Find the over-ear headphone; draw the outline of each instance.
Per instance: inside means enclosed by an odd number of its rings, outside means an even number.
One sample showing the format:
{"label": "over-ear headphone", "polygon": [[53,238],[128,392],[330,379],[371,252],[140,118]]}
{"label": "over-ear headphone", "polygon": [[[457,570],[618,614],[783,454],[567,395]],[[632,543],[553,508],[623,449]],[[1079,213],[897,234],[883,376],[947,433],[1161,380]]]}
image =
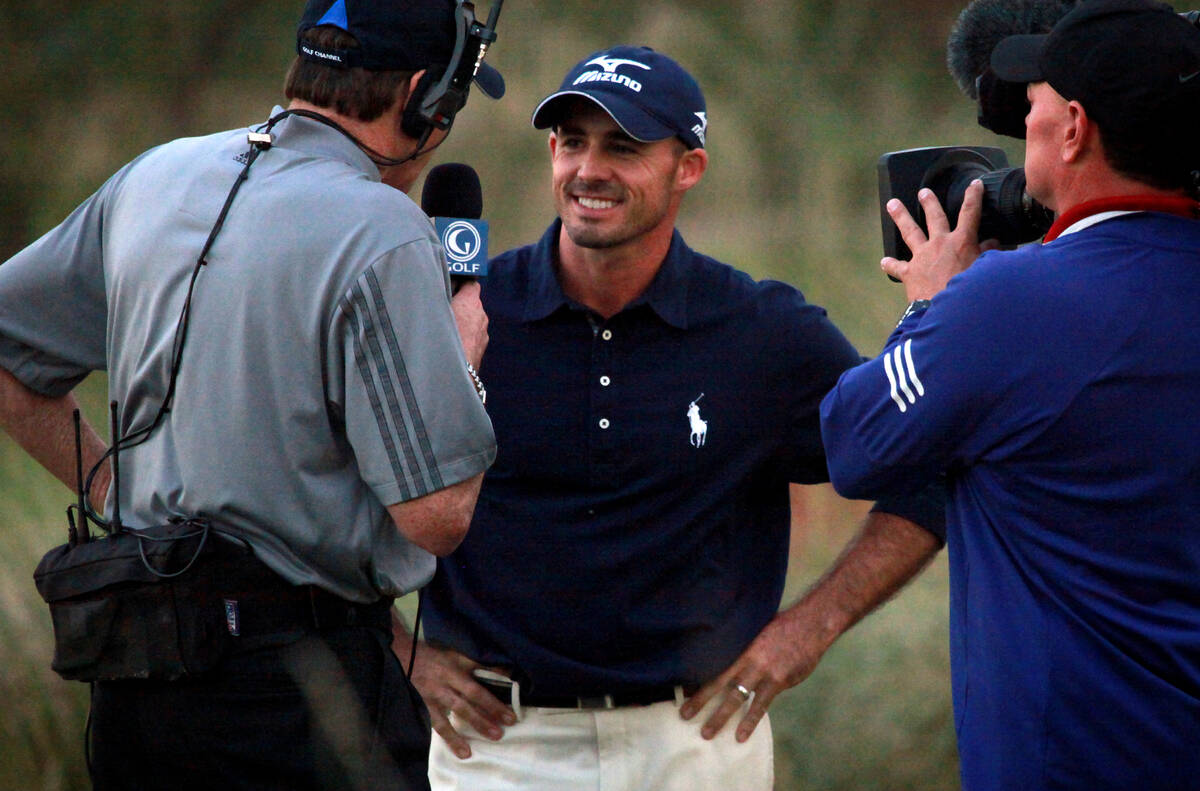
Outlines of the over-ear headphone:
{"label": "over-ear headphone", "polygon": [[457,113],[465,105],[472,80],[488,48],[496,39],[495,26],[504,0],[493,1],[486,25],[480,25],[475,16],[474,3],[466,0],[458,0],[455,11],[456,40],[449,63],[429,67],[407,99],[401,118],[401,131],[406,135],[421,142],[421,148],[434,129],[449,130]]}
{"label": "over-ear headphone", "polygon": [[[401,131],[410,138],[424,141],[437,125],[422,108],[446,72],[446,66],[430,66],[413,89],[404,106],[401,117]],[[450,114],[444,128],[448,128],[452,124],[454,116],[461,107],[457,107]]]}

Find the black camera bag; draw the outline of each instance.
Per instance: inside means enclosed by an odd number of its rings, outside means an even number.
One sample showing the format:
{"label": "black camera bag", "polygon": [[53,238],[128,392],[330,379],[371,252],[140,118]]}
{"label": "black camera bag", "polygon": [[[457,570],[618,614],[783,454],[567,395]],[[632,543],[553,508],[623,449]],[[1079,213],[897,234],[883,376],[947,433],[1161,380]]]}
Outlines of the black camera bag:
{"label": "black camera bag", "polygon": [[229,636],[220,607],[214,606],[214,568],[221,544],[204,521],[190,520],[137,531],[124,528],[102,538],[55,547],[43,557],[34,574],[36,587],[50,608],[55,640],[52,668],[65,679],[85,681],[128,679],[171,680],[212,669],[228,649]]}

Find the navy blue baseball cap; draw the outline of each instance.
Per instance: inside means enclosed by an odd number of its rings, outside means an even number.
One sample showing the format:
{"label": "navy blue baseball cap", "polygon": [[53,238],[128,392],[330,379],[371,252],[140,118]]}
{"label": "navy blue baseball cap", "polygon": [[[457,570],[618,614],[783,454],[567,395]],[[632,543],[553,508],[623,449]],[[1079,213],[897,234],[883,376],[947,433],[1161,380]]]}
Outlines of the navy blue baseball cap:
{"label": "navy blue baseball cap", "polygon": [[672,59],[647,47],[617,46],[594,53],[578,63],[569,71],[557,92],[544,99],[534,111],[532,121],[535,129],[551,128],[560,120],[565,98],[576,96],[591,100],[607,112],[626,134],[637,141],[650,142],[678,136],[689,148],[704,148],[708,122],[705,100],[696,80]]}
{"label": "navy blue baseball cap", "polygon": [[[358,67],[371,71],[417,71],[433,66],[449,65],[456,41],[455,15],[458,4],[455,0],[308,0],[297,31],[297,51],[300,57],[319,63],[347,68]],[[320,49],[303,40],[303,33],[320,25],[333,25],[351,34],[360,43],[356,49]],[[474,80],[484,94],[496,100],[505,93],[505,84],[501,74],[487,63],[481,63]]]}

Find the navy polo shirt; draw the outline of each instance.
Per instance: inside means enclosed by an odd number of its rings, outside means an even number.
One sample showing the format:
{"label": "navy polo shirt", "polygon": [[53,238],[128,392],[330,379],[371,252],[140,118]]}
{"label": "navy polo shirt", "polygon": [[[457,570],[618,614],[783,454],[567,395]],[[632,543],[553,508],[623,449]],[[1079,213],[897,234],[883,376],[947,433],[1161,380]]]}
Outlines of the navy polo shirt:
{"label": "navy polo shirt", "polygon": [[[645,294],[607,321],[565,296],[554,273],[560,223],[556,221],[537,244],[503,254],[491,263],[482,298],[490,320],[490,341],[481,370],[499,447],[497,460],[485,477],[470,533],[456,552],[443,560],[427,593],[426,637],[484,663],[511,668],[529,691],[541,694],[603,694],[660,684],[702,684],[726,668],[769,621],[779,606],[786,572],[790,518],[788,484],[828,481],[817,413],[821,399],[844,371],[862,360],[821,308],[807,303],[798,290],[779,282],[756,283],[744,273],[691,251],[677,232],[665,260]],[[887,509],[939,527],[942,503]]]}

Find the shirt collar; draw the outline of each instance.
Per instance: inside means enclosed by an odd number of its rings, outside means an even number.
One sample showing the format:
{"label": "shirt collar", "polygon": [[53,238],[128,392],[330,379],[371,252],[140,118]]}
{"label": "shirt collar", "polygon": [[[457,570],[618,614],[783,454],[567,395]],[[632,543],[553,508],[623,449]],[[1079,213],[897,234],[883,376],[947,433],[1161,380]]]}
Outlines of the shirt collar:
{"label": "shirt collar", "polygon": [[[342,161],[358,170],[373,181],[381,181],[381,176],[378,168],[371,160],[352,140],[337,130],[317,121],[302,116],[290,115],[278,122],[272,130],[274,138],[273,145],[305,154]],[[272,118],[283,112],[284,108],[276,106],[271,113]]]}
{"label": "shirt collar", "polygon": [[[680,329],[686,329],[689,279],[692,252],[675,229],[669,249],[655,277],[645,291],[624,308],[623,312],[642,305],[648,306],[667,324]],[[530,283],[523,317],[525,321],[535,321],[546,317],[562,307],[583,308],[564,294],[557,276],[556,265],[558,240],[561,229],[561,219],[556,219],[534,247],[530,272]]]}
{"label": "shirt collar", "polygon": [[1094,214],[1079,220],[1068,226],[1056,235],[1059,237],[1066,236],[1086,229],[1106,220],[1134,213],[1136,212],[1132,210],[1116,210]]}
{"label": "shirt collar", "polygon": [[[1049,243],[1065,233],[1073,233],[1107,219],[1146,211],[1166,213],[1200,220],[1200,203],[1190,198],[1179,196],[1145,195],[1107,197],[1085,202],[1069,208],[1056,218],[1044,239],[1044,243]],[[1084,222],[1093,217],[1098,217],[1089,223]]]}

